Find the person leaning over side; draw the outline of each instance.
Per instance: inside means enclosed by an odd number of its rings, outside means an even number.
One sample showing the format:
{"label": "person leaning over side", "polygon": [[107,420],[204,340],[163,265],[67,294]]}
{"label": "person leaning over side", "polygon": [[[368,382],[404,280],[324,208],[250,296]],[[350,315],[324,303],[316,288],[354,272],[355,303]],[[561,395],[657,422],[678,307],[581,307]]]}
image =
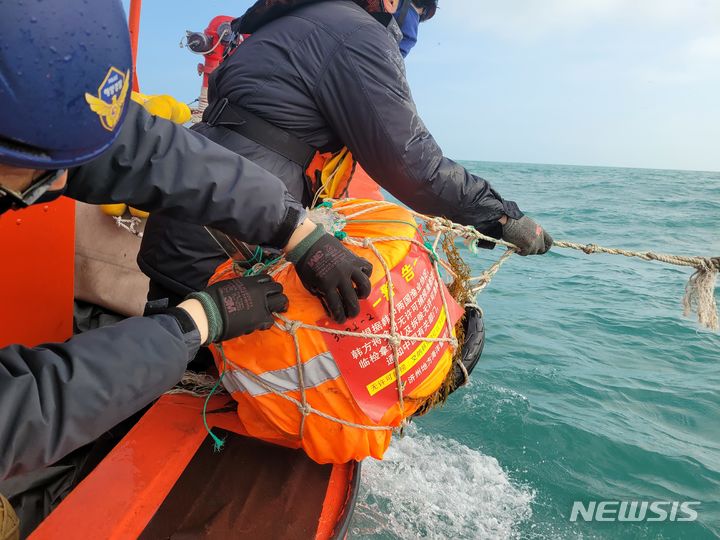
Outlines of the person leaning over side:
{"label": "person leaning over side", "polygon": [[[149,116],[139,105],[130,102],[131,58],[127,24],[120,0],[51,0],[32,2],[4,1],[0,29],[4,46],[0,50],[0,214],[64,196],[93,204],[123,202],[147,211],[162,210],[172,217],[218,228],[245,241],[272,246],[293,254],[299,276],[331,306],[338,320],[358,313],[358,299],[369,295],[371,265],[344,248],[336,239],[318,230],[279,179],[244,158],[178,125]],[[0,480],[53,463],[136,412],[174,385],[200,346],[271,327],[273,311],[285,311],[288,302],[281,285],[262,275],[221,282],[183,300],[178,306],[74,336],[66,342],[29,347],[14,344],[0,349]],[[329,275],[319,275],[306,259],[319,252],[333,253]],[[29,50],[30,42],[53,44]],[[14,254],[4,253],[4,262]]]}
{"label": "person leaning over side", "polygon": [[[237,44],[211,76],[209,86],[209,106],[195,130],[255,162],[285,181],[291,194],[308,207],[321,187],[312,168],[316,156],[325,153],[340,153],[345,146],[371,178],[408,206],[422,213],[443,216],[519,246],[521,255],[543,254],[552,246],[552,238],[538,224],[523,214],[515,203],[505,199],[486,181],[445,157],[419,116],[409,88],[401,51],[406,55],[417,40],[419,24],[436,13],[436,0],[260,0],[231,25],[237,36],[252,34]],[[151,298],[176,295],[178,299],[206,282],[225,257],[201,229],[165,215],[152,215],[148,221],[138,259],[139,266],[151,279]]]}

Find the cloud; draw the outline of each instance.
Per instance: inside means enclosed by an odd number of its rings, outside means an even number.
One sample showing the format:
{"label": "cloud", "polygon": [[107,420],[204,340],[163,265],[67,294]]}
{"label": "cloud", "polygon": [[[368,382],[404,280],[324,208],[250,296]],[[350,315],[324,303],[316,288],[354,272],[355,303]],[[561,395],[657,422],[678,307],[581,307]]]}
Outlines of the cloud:
{"label": "cloud", "polygon": [[[516,45],[531,57],[535,50],[544,52],[555,61],[556,77],[562,69],[569,80],[580,81],[624,80],[633,85],[683,85],[720,80],[720,0],[446,0],[440,3],[442,19],[458,29],[458,35],[478,33],[491,39]],[[543,48],[547,44],[554,44],[556,48]]]}
{"label": "cloud", "polygon": [[720,60],[720,35],[710,35],[698,38],[691,41],[688,46],[687,52],[689,57],[701,61],[705,61]]}
{"label": "cloud", "polygon": [[714,82],[720,81],[720,71],[717,66],[720,61],[720,35],[711,34],[691,39],[682,47],[678,48],[661,61],[650,62],[637,67],[635,74],[635,80],[668,85],[695,85],[699,83]]}
{"label": "cloud", "polygon": [[440,4],[442,16],[451,19],[465,29],[487,32],[509,39],[533,40],[551,36],[558,32],[577,32],[600,22],[636,25],[641,29],[648,26],[660,27],[668,25],[683,26],[692,29],[712,29],[720,31],[720,3],[716,0],[635,0],[631,2],[626,0],[447,0]]}

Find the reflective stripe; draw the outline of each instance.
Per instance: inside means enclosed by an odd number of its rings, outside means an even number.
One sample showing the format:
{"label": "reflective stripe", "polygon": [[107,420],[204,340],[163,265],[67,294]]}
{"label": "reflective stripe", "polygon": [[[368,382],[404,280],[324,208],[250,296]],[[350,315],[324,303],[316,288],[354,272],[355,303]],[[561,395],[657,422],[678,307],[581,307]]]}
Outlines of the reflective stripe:
{"label": "reflective stripe", "polygon": [[[340,372],[331,353],[328,351],[313,358],[304,364],[303,375],[304,384],[306,389],[318,386],[327,381],[336,379],[340,376]],[[268,386],[279,392],[296,391],[300,389],[297,367],[292,366],[284,369],[255,374]],[[222,380],[224,387],[230,392],[245,392],[254,397],[270,393],[270,391],[259,384],[249,376],[238,370],[227,370]]]}

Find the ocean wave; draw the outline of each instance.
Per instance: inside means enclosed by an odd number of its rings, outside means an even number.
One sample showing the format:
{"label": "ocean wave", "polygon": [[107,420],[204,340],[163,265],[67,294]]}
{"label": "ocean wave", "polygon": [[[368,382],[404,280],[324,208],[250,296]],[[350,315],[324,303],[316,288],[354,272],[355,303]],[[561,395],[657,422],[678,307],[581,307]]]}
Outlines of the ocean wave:
{"label": "ocean wave", "polygon": [[532,517],[533,491],[512,481],[495,458],[441,436],[423,434],[417,427],[411,426],[404,437],[395,439],[382,461],[368,460],[363,464],[362,489],[351,534],[351,538],[391,538],[395,539],[436,538],[519,538],[518,525]]}

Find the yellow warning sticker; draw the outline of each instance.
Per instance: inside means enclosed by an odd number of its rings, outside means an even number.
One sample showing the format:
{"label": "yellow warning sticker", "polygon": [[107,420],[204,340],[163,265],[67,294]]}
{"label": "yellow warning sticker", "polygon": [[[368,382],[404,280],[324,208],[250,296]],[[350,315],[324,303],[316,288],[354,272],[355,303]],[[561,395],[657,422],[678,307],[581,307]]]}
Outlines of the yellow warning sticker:
{"label": "yellow warning sticker", "polygon": [[[400,363],[400,372],[401,376],[405,374],[417,364],[426,354],[435,343],[427,341],[423,341],[415,348],[405,360]],[[396,371],[393,367],[393,369],[366,386],[369,395],[373,396],[396,381]],[[433,339],[438,338],[443,331],[446,320],[446,316],[444,308],[440,311],[438,319],[426,337]]]}

